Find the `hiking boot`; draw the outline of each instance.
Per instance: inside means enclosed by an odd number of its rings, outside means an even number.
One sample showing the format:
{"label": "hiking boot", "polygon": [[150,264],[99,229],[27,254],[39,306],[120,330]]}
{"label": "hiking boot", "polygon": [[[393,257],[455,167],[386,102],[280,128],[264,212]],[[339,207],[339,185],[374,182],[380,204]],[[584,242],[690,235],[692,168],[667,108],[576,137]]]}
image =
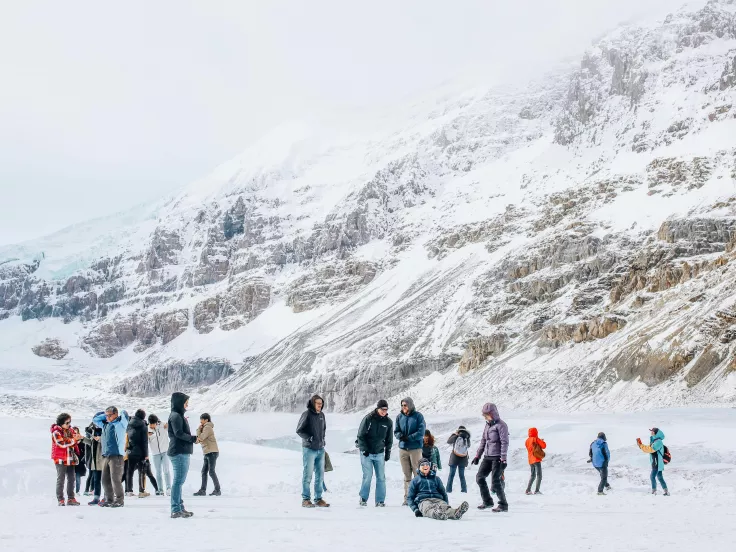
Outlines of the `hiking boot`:
{"label": "hiking boot", "polygon": [[651,492],[651,494],[656,496],[657,494],[657,490],[655,489],[654,488]]}
{"label": "hiking boot", "polygon": [[65,500],[63,499],[62,499],[58,501],[58,506],[66,506]]}
{"label": "hiking boot", "polygon": [[80,504],[75,498],[71,498],[67,500],[67,505],[70,506],[80,506]]}
{"label": "hiking boot", "polygon": [[164,491],[158,490],[160,491],[156,491],[156,496],[163,496],[165,495]]}
{"label": "hiking boot", "polygon": [[533,494],[531,490],[526,490],[525,493],[527,495],[531,495]]}
{"label": "hiking boot", "polygon": [[665,489],[663,493],[663,496],[670,496],[670,494],[668,490],[669,489]]}
{"label": "hiking boot", "polygon": [[98,505],[100,504],[100,500],[96,498],[89,502],[88,501],[88,505],[93,506]]}
{"label": "hiking boot", "polygon": [[145,498],[150,496],[150,493],[143,491],[145,492],[139,492],[138,497],[139,498]]}
{"label": "hiking boot", "polygon": [[124,503],[123,503],[114,502],[110,504],[109,507],[113,508],[117,508],[124,507]]}
{"label": "hiking boot", "polygon": [[375,506],[378,507],[382,508],[385,507],[385,503],[381,502],[377,503],[376,502]]}
{"label": "hiking boot", "polygon": [[368,506],[367,505],[367,501],[361,498],[359,501],[359,506],[364,507]]}
{"label": "hiking boot", "polygon": [[325,508],[330,507],[330,504],[329,504],[322,499],[319,500],[315,502],[315,504],[316,507]]}
{"label": "hiking boot", "polygon": [[129,492],[125,492],[125,496],[128,497],[133,497],[134,495],[135,494],[131,491]]}
{"label": "hiking boot", "polygon": [[181,518],[185,518],[190,517],[189,515],[188,517],[184,511],[180,511],[178,512],[172,513],[170,517],[173,519]]}
{"label": "hiking boot", "polygon": [[206,496],[206,490],[202,489],[201,489],[194,493],[193,492],[193,496]]}
{"label": "hiking boot", "polygon": [[98,506],[103,507],[109,507],[109,503],[104,499],[100,499]]}
{"label": "hiking boot", "polygon": [[536,491],[535,490],[534,495],[542,495],[544,494],[540,491]]}
{"label": "hiking boot", "polygon": [[612,487],[610,485],[606,485],[605,490],[610,491],[612,490]]}
{"label": "hiking boot", "polygon": [[605,496],[607,495],[603,492],[598,492],[597,495],[600,496]]}
{"label": "hiking boot", "polygon": [[493,508],[494,504],[493,503],[485,504],[485,503],[478,506],[477,509],[482,510],[490,509]]}
{"label": "hiking boot", "polygon": [[406,499],[405,499],[402,504],[402,506],[408,506],[408,503]]}
{"label": "hiking boot", "polygon": [[219,489],[215,489],[211,494],[210,492],[210,496],[221,496],[221,491]]}
{"label": "hiking boot", "polygon": [[499,505],[491,510],[493,511],[491,512],[497,513],[504,512],[508,512],[508,508],[507,506],[503,506]]}
{"label": "hiking boot", "polygon": [[313,508],[316,506],[309,500],[303,500],[302,503],[302,507],[307,508]]}
{"label": "hiking boot", "polygon": [[464,514],[468,511],[469,507],[469,506],[468,502],[463,502],[456,510],[454,515],[452,519],[456,520],[460,520]]}
{"label": "hiking boot", "polygon": [[194,514],[193,513],[182,508],[181,512],[185,515],[183,516],[187,518],[193,517]]}

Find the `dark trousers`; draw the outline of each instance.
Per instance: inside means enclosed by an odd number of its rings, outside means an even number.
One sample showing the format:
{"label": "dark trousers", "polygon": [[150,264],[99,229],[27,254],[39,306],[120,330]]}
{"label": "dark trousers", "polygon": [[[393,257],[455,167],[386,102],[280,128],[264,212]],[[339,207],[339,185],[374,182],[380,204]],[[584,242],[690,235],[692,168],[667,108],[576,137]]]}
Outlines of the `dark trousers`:
{"label": "dark trousers", "polygon": [[[75,466],[70,466],[55,464],[57,476],[56,483],[56,494],[59,501],[64,501],[64,488],[66,488],[67,499],[74,499],[75,497],[74,489],[75,481]],[[66,486],[64,483],[66,477]]]}
{"label": "dark trousers", "polygon": [[102,471],[98,470],[93,470],[95,471],[90,470],[91,486],[89,487],[93,490],[94,498],[99,499],[101,495],[101,489]]}
{"label": "dark trousers", "polygon": [[214,485],[214,490],[219,492],[220,488],[219,481],[215,471],[216,467],[216,463],[219,456],[219,452],[213,452],[204,455],[204,461],[201,473],[202,479],[201,490],[206,490],[208,478],[208,474],[212,478]]}
{"label": "dark trousers", "polygon": [[138,470],[138,486],[139,492],[145,492],[145,478],[148,476],[155,490],[158,491],[158,485],[151,471],[149,463],[143,459],[135,457],[129,457],[127,462],[126,479],[126,492],[132,492],[133,488],[133,476],[135,471]]}
{"label": "dark trousers", "polygon": [[530,492],[536,478],[536,483],[535,492],[539,492],[542,480],[542,462],[538,462],[530,465],[531,473],[530,479],[527,488],[527,492]]}
{"label": "dark trousers", "polygon": [[485,505],[493,505],[493,500],[491,496],[487,482],[487,478],[490,474],[492,478],[492,485],[497,495],[499,506],[504,509],[508,508],[504,487],[502,479],[503,475],[503,465],[500,458],[496,456],[492,457],[485,456],[481,463],[476,477],[476,481],[479,487],[482,499]]}
{"label": "dark trousers", "polygon": [[94,479],[93,470],[89,469],[85,485],[85,491],[83,492],[87,493],[91,492],[94,483]]}
{"label": "dark trousers", "polygon": [[600,475],[601,479],[598,488],[598,492],[603,492],[604,489],[610,487],[607,480],[608,476],[608,468],[607,464],[602,467],[596,468]]}

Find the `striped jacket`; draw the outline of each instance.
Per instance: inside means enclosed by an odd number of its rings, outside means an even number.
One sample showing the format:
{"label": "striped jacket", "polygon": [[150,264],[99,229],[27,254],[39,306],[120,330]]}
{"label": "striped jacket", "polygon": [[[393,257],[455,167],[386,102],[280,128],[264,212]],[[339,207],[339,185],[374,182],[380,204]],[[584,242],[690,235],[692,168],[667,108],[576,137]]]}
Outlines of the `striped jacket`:
{"label": "striped jacket", "polygon": [[71,429],[66,430],[55,424],[51,426],[51,458],[54,463],[68,466],[77,465],[80,452],[77,444],[73,437],[73,433]]}

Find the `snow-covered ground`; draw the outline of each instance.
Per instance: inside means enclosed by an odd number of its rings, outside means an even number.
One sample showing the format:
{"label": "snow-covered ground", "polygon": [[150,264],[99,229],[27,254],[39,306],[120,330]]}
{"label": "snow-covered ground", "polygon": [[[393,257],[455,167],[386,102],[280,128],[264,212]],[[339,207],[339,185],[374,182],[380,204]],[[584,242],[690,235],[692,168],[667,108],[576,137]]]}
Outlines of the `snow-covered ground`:
{"label": "snow-covered ground", "polygon": [[[299,550],[315,548],[323,552],[351,550],[474,550],[621,551],[731,551],[736,534],[736,442],[733,437],[736,415],[735,409],[683,409],[630,414],[507,414],[512,440],[506,479],[510,513],[502,514],[481,513],[473,508],[460,523],[415,519],[402,504],[402,478],[395,450],[387,469],[388,493],[386,509],[357,507],[360,469],[353,445],[359,416],[328,414],[328,448],[336,471],[327,474],[329,510],[305,510],[300,507],[301,454],[299,440],[294,434],[297,416],[289,414],[260,414],[216,417],[214,421],[221,452],[218,468],[224,496],[196,498],[190,496],[198,487],[202,453],[196,449],[185,490],[186,507],[196,514],[191,520],[169,520],[168,498],[127,499],[125,509],[112,511],[94,507],[60,508],[54,504],[54,471],[49,457],[49,419],[5,418],[0,425],[0,541],[3,550],[46,551],[70,544],[88,550],[224,551],[235,550]],[[654,424],[663,430],[674,460],[664,473],[673,496],[650,496],[648,458],[635,445],[636,436],[645,439]],[[526,497],[523,493],[529,471],[523,444],[529,426],[536,426],[549,445],[544,467],[543,496]],[[614,490],[606,497],[596,496],[597,474],[586,461],[589,444],[600,430],[606,431],[612,452],[611,481]],[[480,416],[470,411],[463,416],[428,416],[428,424],[441,443],[460,422],[469,427],[476,443],[481,429]],[[480,500],[474,480],[476,468],[468,472],[470,494],[452,493],[453,505],[466,498],[474,507]],[[88,420],[76,417],[74,423],[81,425]],[[441,446],[443,463],[449,452]],[[447,467],[440,474],[446,481]]]}

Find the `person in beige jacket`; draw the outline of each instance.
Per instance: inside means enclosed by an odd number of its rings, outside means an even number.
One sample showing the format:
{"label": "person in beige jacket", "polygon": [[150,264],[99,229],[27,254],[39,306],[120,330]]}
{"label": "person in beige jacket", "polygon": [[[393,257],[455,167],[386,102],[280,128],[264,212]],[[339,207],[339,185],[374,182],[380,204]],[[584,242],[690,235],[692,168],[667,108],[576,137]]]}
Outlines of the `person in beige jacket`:
{"label": "person in beige jacket", "polygon": [[212,479],[215,487],[210,496],[220,496],[221,493],[219,481],[215,471],[217,459],[219,455],[219,451],[214,432],[214,426],[208,413],[203,413],[200,417],[200,424],[196,431],[197,439],[197,443],[201,444],[204,455],[204,461],[201,473],[202,479],[200,490],[193,494],[196,496],[205,496],[208,478],[208,474]]}

